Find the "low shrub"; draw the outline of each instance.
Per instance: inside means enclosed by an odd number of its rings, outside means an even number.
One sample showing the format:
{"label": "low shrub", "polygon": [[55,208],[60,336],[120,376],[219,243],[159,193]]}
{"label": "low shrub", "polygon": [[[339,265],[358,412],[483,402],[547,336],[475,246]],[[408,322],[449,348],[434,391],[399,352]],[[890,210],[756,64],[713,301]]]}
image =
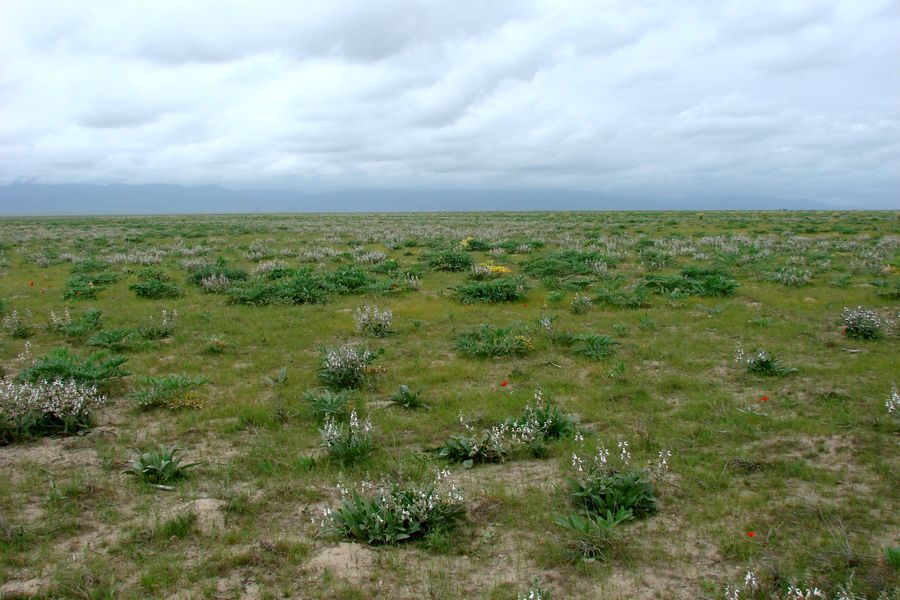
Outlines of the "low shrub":
{"label": "low shrub", "polygon": [[128,287],[139,297],[150,299],[169,299],[181,297],[184,294],[180,287],[173,282],[171,278],[162,271],[154,268],[147,268],[138,273],[139,282]]}
{"label": "low shrub", "polygon": [[381,309],[377,306],[366,305],[361,307],[357,307],[354,316],[354,320],[357,331],[369,335],[376,337],[385,337],[391,333],[390,327],[393,320],[393,311],[389,308]]}
{"label": "low shrub", "polygon": [[130,328],[117,328],[99,331],[87,339],[88,346],[100,347],[112,350],[125,350],[134,348],[140,337],[137,330]]}
{"label": "low shrub", "polygon": [[60,334],[70,339],[81,339],[100,329],[102,325],[102,311],[93,308],[89,308],[77,319],[72,319],[68,309],[65,309],[62,315],[58,315],[51,310],[51,321],[49,327],[50,331]]}
{"label": "low shrub", "polygon": [[437,271],[463,271],[468,269],[472,266],[474,262],[471,255],[464,251],[449,249],[441,249],[429,253],[424,256],[425,262],[428,267]]}
{"label": "low shrub", "polygon": [[509,302],[521,300],[527,290],[524,278],[518,277],[501,277],[495,279],[480,281],[470,281],[452,288],[458,299],[467,304]]}
{"label": "low shrub", "polygon": [[854,309],[845,307],[841,314],[841,320],[843,333],[848,337],[859,339],[875,339],[880,337],[884,334],[885,321],[874,311],[859,306]]}
{"label": "low shrub", "polygon": [[95,299],[101,292],[105,290],[106,286],[95,281],[92,277],[85,275],[74,275],[67,280],[64,285],[64,299],[81,300]]}
{"label": "low shrub", "polygon": [[630,289],[603,289],[597,292],[595,299],[596,302],[622,308],[635,309],[651,307],[648,299],[648,290],[640,284]]}
{"label": "low shrub", "polygon": [[507,355],[523,356],[533,351],[533,342],[529,337],[516,333],[513,327],[498,327],[488,324],[483,324],[479,327],[464,332],[455,339],[455,349],[463,354],[474,357],[497,357]]}
{"label": "low shrub", "polygon": [[363,347],[352,345],[344,345],[338,347],[324,350],[321,365],[317,372],[319,379],[330,388],[337,389],[349,389],[361,387],[369,374],[368,369],[369,364],[381,354],[381,349],[376,354]]}
{"label": "low shrub", "polygon": [[159,485],[165,485],[186,478],[189,469],[201,463],[182,463],[183,458],[177,455],[180,449],[176,447],[168,447],[163,444],[140,452],[138,456],[133,460],[127,472],[137,476],[144,482]]}
{"label": "low shrub", "polygon": [[326,388],[316,390],[308,390],[303,395],[304,399],[310,403],[313,413],[316,417],[322,420],[326,420],[330,419],[335,420],[347,416],[351,393],[350,390],[333,391]]}
{"label": "low shrub", "polygon": [[572,352],[578,355],[597,360],[603,358],[610,356],[616,353],[619,342],[607,335],[589,334],[578,334],[571,336],[571,346]]}
{"label": "low shrub", "polygon": [[338,294],[348,294],[357,293],[365,290],[376,281],[364,270],[356,266],[350,265],[340,267],[332,272],[328,272],[324,274],[324,285],[331,291]]}
{"label": "low shrub", "polygon": [[524,263],[522,269],[525,273],[538,279],[561,278],[579,275],[596,275],[600,271],[604,271],[615,266],[616,262],[611,258],[595,252],[571,250],[552,252],[530,260]]}
{"label": "low shrub", "polygon": [[421,397],[421,390],[412,391],[407,385],[401,384],[398,389],[391,397],[391,399],[394,403],[407,409],[415,409],[421,407],[424,403]]}
{"label": "low shrub", "polygon": [[31,316],[31,312],[26,309],[24,316],[14,309],[2,319],[2,327],[5,333],[11,337],[17,339],[26,339],[32,336],[34,332],[33,326],[30,321]]}
{"label": "low shrub", "polygon": [[154,341],[170,337],[174,332],[176,328],[178,315],[177,310],[173,310],[169,311],[164,309],[158,322],[151,315],[144,324],[137,328],[137,334],[141,339]]}
{"label": "low shrub", "polygon": [[322,531],[340,538],[355,540],[372,545],[389,544],[418,539],[434,532],[451,531],[465,512],[464,500],[459,488],[449,482],[449,471],[438,472],[434,481],[423,486],[405,486],[395,482],[367,486],[362,493],[356,489],[344,492],[344,496],[337,508],[326,508],[321,523]]}
{"label": "low shrub", "polygon": [[747,355],[742,349],[738,349],[735,356],[735,361],[745,366],[746,370],[752,374],[764,376],[781,376],[796,373],[799,369],[787,367],[781,364],[778,359],[763,349],[759,349],[754,353]]}
{"label": "low shrub", "polygon": [[197,399],[194,395],[189,395],[190,391],[208,382],[207,378],[201,377],[192,378],[178,374],[171,374],[160,377],[145,377],[141,380],[140,387],[131,393],[130,397],[140,407],[146,409],[160,407],[164,407],[172,409],[196,407]]}
{"label": "low shrub", "polygon": [[356,463],[368,457],[373,452],[372,431],[372,425],[369,417],[360,423],[356,410],[352,410],[350,414],[348,424],[339,423],[332,417],[327,417],[323,427],[319,431],[323,445],[330,459],[343,465],[348,465]]}
{"label": "low shrub", "polygon": [[79,383],[96,384],[113,378],[127,376],[128,372],[120,366],[127,361],[126,357],[111,354],[105,351],[95,352],[85,358],[64,347],[57,347],[42,357],[35,359],[33,365],[20,372],[19,380],[31,382],[60,380],[64,381],[73,380]]}
{"label": "low shrub", "polygon": [[580,559],[607,561],[615,547],[619,534],[619,526],[632,519],[631,513],[624,509],[615,513],[607,512],[601,516],[592,514],[582,515],[575,513],[563,516],[557,515],[553,521],[563,530],[567,544],[575,556]]}
{"label": "low shrub", "polygon": [[22,383],[6,380],[0,380],[0,445],[21,441],[42,436],[74,434],[90,428],[93,424],[93,410],[106,402],[106,397],[98,393],[96,387],[69,381],[42,381],[34,383]]}

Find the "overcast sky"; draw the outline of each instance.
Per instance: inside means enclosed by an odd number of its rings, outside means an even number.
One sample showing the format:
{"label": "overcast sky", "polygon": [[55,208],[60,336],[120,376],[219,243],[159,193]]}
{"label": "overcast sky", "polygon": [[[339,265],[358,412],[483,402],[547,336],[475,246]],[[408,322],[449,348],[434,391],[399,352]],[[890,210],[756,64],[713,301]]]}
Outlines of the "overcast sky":
{"label": "overcast sky", "polygon": [[511,1],[202,1],[0,0],[0,183],[177,183],[317,191],[362,188],[469,188],[560,189],[683,197],[699,194],[732,194],[805,198],[868,207],[900,208],[900,2],[893,0],[791,1]]}

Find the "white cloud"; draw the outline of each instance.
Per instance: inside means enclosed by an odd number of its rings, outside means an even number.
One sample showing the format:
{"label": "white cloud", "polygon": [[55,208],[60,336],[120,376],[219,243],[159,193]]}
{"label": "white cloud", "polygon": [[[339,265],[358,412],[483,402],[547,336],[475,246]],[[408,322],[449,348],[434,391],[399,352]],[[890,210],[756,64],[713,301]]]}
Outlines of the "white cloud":
{"label": "white cloud", "polygon": [[900,61],[895,38],[900,21],[897,3],[859,0],[760,2],[742,0],[665,3],[646,1],[423,2],[419,0],[361,1],[272,1],[41,2],[6,0],[0,10],[0,181],[186,183],[303,189],[452,187],[559,188],[682,196],[694,193],[789,196],[896,206],[900,179]]}

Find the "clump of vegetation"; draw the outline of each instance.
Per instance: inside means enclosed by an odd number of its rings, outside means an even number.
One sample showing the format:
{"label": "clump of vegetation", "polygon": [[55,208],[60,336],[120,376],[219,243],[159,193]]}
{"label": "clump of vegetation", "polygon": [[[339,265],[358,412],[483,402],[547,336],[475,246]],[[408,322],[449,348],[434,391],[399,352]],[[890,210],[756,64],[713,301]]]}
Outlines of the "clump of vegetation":
{"label": "clump of vegetation", "polygon": [[524,278],[518,277],[502,277],[494,279],[480,281],[478,280],[469,281],[453,288],[458,299],[467,304],[509,302],[521,300],[527,290]]}
{"label": "clump of vegetation", "polygon": [[587,296],[580,294],[576,294],[570,304],[570,311],[574,314],[582,314],[588,311],[593,305],[592,300]]}
{"label": "clump of vegetation", "polygon": [[140,387],[130,394],[131,399],[140,407],[144,409],[163,407],[171,409],[190,408],[199,408],[199,396],[188,393],[209,381],[203,377],[192,378],[181,374],[171,374],[160,377],[145,377],[141,380]]}
{"label": "clump of vegetation", "polygon": [[752,374],[764,376],[782,376],[794,373],[799,369],[784,366],[778,359],[763,349],[758,349],[755,353],[749,354],[745,354],[743,350],[739,348],[736,353],[735,357],[735,361],[745,366],[746,370]]}
{"label": "clump of vegetation", "polygon": [[19,376],[19,380],[31,382],[60,380],[65,381],[71,380],[81,383],[96,384],[114,378],[126,376],[130,373],[120,367],[127,361],[126,357],[111,354],[105,351],[96,352],[84,357],[65,347],[57,347],[44,356],[37,358],[31,366],[23,370]]}
{"label": "clump of vegetation", "polygon": [[423,401],[421,397],[421,390],[412,391],[407,385],[401,384],[398,389],[391,397],[391,399],[394,403],[407,409],[415,409],[423,406]]}
{"label": "clump of vegetation", "polygon": [[548,452],[546,441],[568,437],[575,434],[574,419],[543,399],[542,392],[538,390],[535,394],[535,405],[527,404],[523,415],[518,418],[510,418],[477,433],[470,425],[463,423],[468,433],[451,435],[437,451],[439,456],[451,462],[457,462],[468,468],[481,463],[502,462],[514,454],[525,451],[534,458],[544,458]]}
{"label": "clump of vegetation", "polygon": [[7,380],[0,380],[0,445],[7,444],[43,436],[76,434],[93,426],[93,410],[106,402],[106,397],[98,393],[96,387],[69,381],[58,380],[20,383]]}
{"label": "clump of vegetation", "polygon": [[63,295],[64,299],[79,300],[88,300],[97,298],[101,292],[105,290],[106,286],[96,276],[80,275],[74,275],[65,282]]}
{"label": "clump of vegetation", "polygon": [[151,315],[144,324],[137,328],[137,334],[141,339],[148,340],[160,340],[170,337],[174,334],[177,324],[178,312],[174,309],[170,311],[163,309],[161,314],[161,318],[157,322]]}
{"label": "clump of vegetation", "polygon": [[768,273],[765,278],[772,282],[787,286],[795,287],[799,287],[807,285],[812,281],[812,274],[809,270],[788,266],[775,268],[775,271]]}
{"label": "clump of vegetation", "polygon": [[572,353],[596,360],[610,356],[616,353],[619,342],[607,335],[593,334],[577,334],[570,337]]}
{"label": "clump of vegetation", "polygon": [[139,282],[130,286],[129,289],[135,292],[138,297],[150,299],[169,299],[181,297],[184,294],[180,287],[173,282],[171,278],[162,271],[154,268],[147,268],[138,273]]}
{"label": "clump of vegetation", "polygon": [[67,307],[61,315],[57,315],[55,311],[51,311],[50,316],[51,320],[48,329],[53,332],[60,334],[70,339],[81,339],[100,329],[102,325],[102,311],[93,308],[87,309],[82,316],[77,319],[72,319],[71,315]]}
{"label": "clump of vegetation", "polygon": [[31,311],[25,311],[24,316],[15,309],[2,318],[2,327],[5,333],[11,337],[17,339],[26,339],[32,336],[34,332],[32,324],[30,323],[31,315]]}
{"label": "clump of vegetation", "polygon": [[133,349],[138,342],[140,337],[137,330],[130,328],[116,328],[114,329],[102,330],[89,337],[86,342],[89,346],[105,348],[105,349],[119,351]]}
{"label": "clump of vegetation", "polygon": [[349,389],[361,387],[369,374],[368,366],[380,355],[381,351],[375,353],[366,348],[354,345],[343,345],[338,347],[324,350],[322,361],[317,373],[320,380],[326,385],[334,389]]}
{"label": "clump of vegetation", "polygon": [[575,435],[577,431],[574,417],[562,411],[559,407],[543,397],[543,393],[539,389],[534,396],[534,404],[527,404],[521,417],[508,421],[514,430],[526,428],[540,432],[540,436],[545,439],[554,440],[569,438]]}
{"label": "clump of vegetation", "polygon": [[599,290],[594,298],[596,302],[620,308],[637,309],[650,307],[647,288],[641,285],[637,285],[627,289],[617,289],[607,288]]}
{"label": "clump of vegetation", "polygon": [[640,285],[651,291],[672,296],[699,296],[710,297],[734,295],[739,286],[736,280],[728,277],[722,270],[693,267],[682,271],[681,275],[650,275],[643,278]]}
{"label": "clump of vegetation", "polygon": [[845,307],[841,313],[841,317],[843,332],[847,337],[861,339],[876,339],[880,337],[884,334],[885,321],[874,311],[859,306],[853,309]]}
{"label": "clump of vegetation", "polygon": [[590,275],[614,267],[616,263],[613,259],[595,252],[572,250],[551,252],[525,262],[522,268],[525,273],[539,279],[567,277],[577,275]]}
{"label": "clump of vegetation", "polygon": [[303,395],[304,399],[310,403],[313,413],[316,417],[322,420],[337,420],[347,415],[351,394],[351,390],[343,390],[335,391],[325,388],[315,390],[308,390]]}
{"label": "clump of vegetation", "polygon": [[455,349],[468,356],[477,357],[496,357],[508,355],[523,356],[532,351],[534,347],[531,338],[515,332],[514,327],[498,327],[488,324],[483,324],[479,327],[464,332],[457,337],[455,343]]}
{"label": "clump of vegetation", "polygon": [[369,335],[376,337],[385,337],[391,333],[390,329],[393,319],[393,311],[389,308],[381,309],[377,306],[366,305],[361,307],[357,307],[355,312],[354,319],[357,331]]}
{"label": "clump of vegetation", "polygon": [[481,263],[472,266],[469,273],[470,278],[477,281],[482,281],[499,278],[508,275],[511,271],[508,267],[501,265],[497,265],[490,263]]}
{"label": "clump of vegetation", "polygon": [[363,492],[342,490],[344,497],[338,507],[325,509],[320,528],[326,533],[341,538],[355,540],[372,545],[388,544],[419,539],[433,533],[451,531],[465,512],[464,500],[459,488],[449,482],[449,472],[443,471],[438,474],[434,481],[424,486],[404,486],[395,482],[365,486]]}
{"label": "clump of vegetation", "polygon": [[[588,459],[575,452],[571,461],[576,475],[567,479],[570,499],[580,512],[564,516],[557,516],[555,521],[568,534],[570,545],[581,558],[607,560],[615,542],[621,525],[631,520],[645,517],[657,511],[656,491],[652,479],[653,475],[649,469],[635,469],[630,466],[631,454],[627,442],[621,440],[617,445],[619,453],[615,466],[611,461],[609,451],[603,446],[599,447],[593,457]],[[661,450],[655,470],[660,475],[667,470],[671,452]]]}
{"label": "clump of vegetation", "polygon": [[128,473],[135,475],[147,483],[157,485],[166,485],[187,477],[189,469],[201,463],[182,463],[183,458],[177,455],[181,450],[176,447],[168,447],[164,445],[157,446],[140,452],[131,464]]}
{"label": "clump of vegetation", "polygon": [[463,271],[471,268],[474,262],[471,255],[466,252],[452,249],[436,250],[425,255],[425,261],[428,267],[437,271]]}
{"label": "clump of vegetation", "polygon": [[619,527],[624,523],[631,520],[631,514],[624,509],[615,513],[609,512],[602,515],[572,513],[567,515],[556,515],[553,520],[562,530],[567,539],[566,541],[575,556],[587,560],[594,560],[605,561],[609,559],[612,551],[615,547],[620,534]]}
{"label": "clump of vegetation", "polygon": [[356,463],[368,457],[373,452],[372,427],[370,416],[361,422],[356,411],[352,410],[347,424],[340,423],[332,417],[326,418],[323,428],[319,430],[323,445],[330,459],[343,465],[348,465]]}

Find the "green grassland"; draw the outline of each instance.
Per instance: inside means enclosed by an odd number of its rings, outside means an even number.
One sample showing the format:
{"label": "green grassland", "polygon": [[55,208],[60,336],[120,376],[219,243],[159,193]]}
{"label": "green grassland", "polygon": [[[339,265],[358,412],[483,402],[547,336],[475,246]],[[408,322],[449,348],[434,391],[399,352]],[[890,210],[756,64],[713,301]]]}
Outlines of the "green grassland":
{"label": "green grassland", "polygon": [[[892,322],[900,311],[900,216],[896,213],[622,213],[223,216],[9,219],[0,221],[0,373],[11,382],[56,348],[123,358],[118,376],[87,375],[109,399],[75,435],[11,435],[0,448],[0,589],[9,597],[86,598],[515,598],[524,596],[563,598],[722,598],[752,570],[761,583],[740,598],[784,598],[790,585],[821,589],[830,598],[897,598],[900,551],[900,416],[885,406],[900,375],[900,345]],[[579,513],[569,494],[573,452],[589,457],[602,445],[616,455],[618,442],[627,442],[636,469],[671,451],[667,472],[654,475],[656,512],[618,524],[602,556],[584,554],[558,518]],[[425,483],[446,468],[464,496],[456,523],[395,544],[368,544],[320,528],[323,510],[341,503],[340,487],[362,489],[363,482]],[[346,401],[372,423],[371,451],[357,460],[336,460],[322,445],[323,422],[306,393],[319,391],[323,350],[354,343],[376,353]],[[562,413],[573,417],[578,434],[540,440],[538,450],[509,441],[511,450],[486,464],[453,462],[436,450],[452,435],[477,432],[521,415],[538,391]],[[127,472],[138,452],[158,444],[178,447],[189,467],[183,477],[155,485]],[[874,312],[882,326],[874,340],[845,335],[841,312],[859,305]],[[366,305],[392,309],[393,319],[383,336],[356,329],[355,310]],[[768,376],[751,372],[734,356],[764,349],[792,372]],[[407,407],[395,395],[402,384],[420,395]],[[468,262],[509,267],[475,276]],[[486,339],[477,337],[483,324],[500,329]],[[91,308],[102,313],[98,321],[81,320]],[[170,329],[157,332],[165,309]]]}

